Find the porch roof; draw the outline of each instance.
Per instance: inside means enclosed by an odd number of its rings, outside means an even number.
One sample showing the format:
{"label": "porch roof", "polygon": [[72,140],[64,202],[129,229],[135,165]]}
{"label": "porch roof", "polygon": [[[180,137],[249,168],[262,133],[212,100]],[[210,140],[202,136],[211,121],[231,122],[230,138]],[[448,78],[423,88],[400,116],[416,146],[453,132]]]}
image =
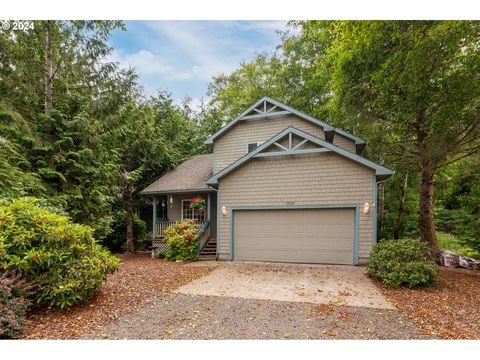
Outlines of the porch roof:
{"label": "porch roof", "polygon": [[206,180],[212,176],[212,168],[213,154],[208,154],[204,155],[196,155],[185,161],[158,179],[139,193],[143,195],[156,194],[163,194],[185,192],[214,191],[215,190],[206,185]]}

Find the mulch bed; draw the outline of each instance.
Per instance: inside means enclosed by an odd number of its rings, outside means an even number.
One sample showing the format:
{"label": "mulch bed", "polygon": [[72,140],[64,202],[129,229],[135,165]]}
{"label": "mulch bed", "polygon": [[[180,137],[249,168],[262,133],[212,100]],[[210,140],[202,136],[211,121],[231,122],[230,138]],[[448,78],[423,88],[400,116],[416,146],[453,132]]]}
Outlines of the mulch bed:
{"label": "mulch bed", "polygon": [[436,287],[413,290],[402,288],[389,288],[377,282],[382,293],[397,306],[399,310],[407,314],[423,333],[445,339],[480,339],[480,272],[461,269],[440,268],[439,283]]}
{"label": "mulch bed", "polygon": [[188,266],[184,263],[169,262],[151,258],[149,253],[140,253],[133,255],[120,255],[121,263],[119,270],[108,278],[107,282],[86,301],[64,310],[54,309],[36,309],[28,316],[28,323],[21,338],[28,339],[77,339],[86,335],[100,334],[104,326],[116,320],[122,315],[133,311],[142,306],[148,305],[161,291],[172,291],[180,286],[205,275],[213,269],[213,267],[203,266]]}

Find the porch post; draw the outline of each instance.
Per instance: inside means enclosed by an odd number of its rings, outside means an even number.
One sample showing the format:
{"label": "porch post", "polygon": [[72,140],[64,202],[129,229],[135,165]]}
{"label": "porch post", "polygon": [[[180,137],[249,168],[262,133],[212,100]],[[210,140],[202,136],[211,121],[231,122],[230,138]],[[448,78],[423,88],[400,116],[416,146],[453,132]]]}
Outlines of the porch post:
{"label": "porch post", "polygon": [[152,239],[155,240],[156,238],[156,230],[157,212],[157,199],[154,195],[153,200],[153,211],[152,228],[153,226],[152,233]]}
{"label": "porch post", "polygon": [[210,220],[211,220],[210,214],[211,204],[210,206],[211,197],[210,193],[208,193],[207,208],[207,219]]}

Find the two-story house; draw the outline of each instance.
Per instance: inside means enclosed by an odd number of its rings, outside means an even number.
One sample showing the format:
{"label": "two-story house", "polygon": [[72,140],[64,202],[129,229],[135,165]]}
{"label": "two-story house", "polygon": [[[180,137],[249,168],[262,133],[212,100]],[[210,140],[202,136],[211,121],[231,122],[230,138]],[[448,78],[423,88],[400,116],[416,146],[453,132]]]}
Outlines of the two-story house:
{"label": "two-story house", "polygon": [[[359,155],[367,143],[361,139],[272,99],[264,97],[208,138],[205,143],[212,150],[212,154],[194,156],[160,178],[141,192],[153,198],[153,229],[154,245],[161,246],[164,229],[173,222],[187,218],[201,222],[199,253],[213,254],[215,259],[307,263],[344,264],[361,264],[366,262],[376,238],[376,218],[377,184],[389,178],[394,172]],[[202,196],[207,202],[207,211],[193,211],[190,206],[191,198]]]}

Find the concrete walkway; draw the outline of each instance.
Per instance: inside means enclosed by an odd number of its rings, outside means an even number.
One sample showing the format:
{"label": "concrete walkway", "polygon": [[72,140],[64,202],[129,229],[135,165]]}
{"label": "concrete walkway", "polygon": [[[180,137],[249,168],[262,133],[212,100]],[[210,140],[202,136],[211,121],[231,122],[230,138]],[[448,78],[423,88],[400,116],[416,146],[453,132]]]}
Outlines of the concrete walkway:
{"label": "concrete walkway", "polygon": [[207,275],[178,288],[176,292],[184,294],[266,300],[312,303],[317,304],[329,304],[382,309],[395,309],[394,305],[387,301],[365,274],[365,269],[361,267],[347,266],[284,264],[244,262],[217,262],[217,268]]}

